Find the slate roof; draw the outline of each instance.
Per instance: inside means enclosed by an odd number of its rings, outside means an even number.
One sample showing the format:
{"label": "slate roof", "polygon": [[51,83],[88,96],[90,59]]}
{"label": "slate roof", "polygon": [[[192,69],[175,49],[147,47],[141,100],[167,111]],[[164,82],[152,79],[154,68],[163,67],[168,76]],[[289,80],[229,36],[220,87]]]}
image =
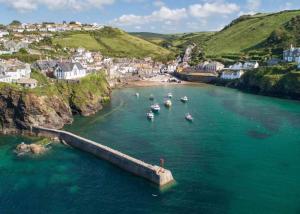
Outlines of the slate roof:
{"label": "slate roof", "polygon": [[61,71],[68,72],[72,71],[74,66],[76,65],[79,70],[83,70],[84,69],[82,65],[80,63],[76,62],[75,63],[69,62],[58,62],[57,65],[59,67],[63,70]]}

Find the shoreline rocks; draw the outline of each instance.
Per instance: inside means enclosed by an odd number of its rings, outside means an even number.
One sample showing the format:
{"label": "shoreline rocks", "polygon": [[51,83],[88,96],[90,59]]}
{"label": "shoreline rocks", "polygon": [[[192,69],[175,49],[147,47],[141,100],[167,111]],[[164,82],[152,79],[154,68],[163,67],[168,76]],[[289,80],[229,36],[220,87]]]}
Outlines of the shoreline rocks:
{"label": "shoreline rocks", "polygon": [[31,153],[31,154],[35,155],[39,155],[43,154],[48,150],[45,146],[37,144],[25,144],[23,141],[21,144],[17,145],[16,150],[15,148],[15,153],[16,151],[17,155],[22,155]]}

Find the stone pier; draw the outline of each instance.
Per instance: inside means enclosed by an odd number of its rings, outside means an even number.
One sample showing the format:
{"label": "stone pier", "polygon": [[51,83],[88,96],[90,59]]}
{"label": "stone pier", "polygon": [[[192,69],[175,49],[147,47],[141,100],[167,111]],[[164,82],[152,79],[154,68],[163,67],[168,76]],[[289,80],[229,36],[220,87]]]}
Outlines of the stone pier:
{"label": "stone pier", "polygon": [[79,136],[69,132],[60,130],[50,129],[39,127],[31,127],[31,133],[40,136],[53,138],[57,138],[62,141],[73,147],[89,153],[94,155],[115,165],[122,169],[134,174],[140,177],[142,177],[156,184],[161,187],[174,181],[171,171],[158,166],[149,164],[122,153],[118,151],[85,138]]}

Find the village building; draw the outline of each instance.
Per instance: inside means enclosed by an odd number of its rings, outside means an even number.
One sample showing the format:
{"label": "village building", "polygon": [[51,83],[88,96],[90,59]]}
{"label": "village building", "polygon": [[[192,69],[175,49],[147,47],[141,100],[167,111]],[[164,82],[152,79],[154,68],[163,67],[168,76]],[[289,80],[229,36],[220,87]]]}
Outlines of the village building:
{"label": "village building", "polygon": [[4,74],[0,74],[0,82],[8,83],[12,83],[12,78],[9,76]]}
{"label": "village building", "polygon": [[4,37],[9,35],[9,32],[7,31],[0,31],[0,38]]}
{"label": "village building", "polygon": [[224,70],[222,73],[220,78],[222,79],[229,80],[237,79],[241,78],[241,77],[244,73],[244,71],[242,70]]}
{"label": "village building", "polygon": [[4,74],[4,76],[8,76],[11,77],[11,81],[14,82],[22,78],[30,78],[31,70],[30,65],[26,63],[23,63],[18,60],[12,59],[9,60],[0,62],[0,72]]}
{"label": "village building", "polygon": [[19,85],[24,86],[22,87],[33,89],[37,87],[38,81],[34,79],[28,78],[21,78],[19,79],[15,82]]}
{"label": "village building", "polygon": [[284,51],[283,54],[283,60],[286,62],[297,62],[300,58],[300,48],[296,48],[292,46],[294,45],[291,45],[290,49]]}
{"label": "village building", "polygon": [[205,65],[204,70],[206,72],[213,72],[211,73],[217,72],[221,70],[225,67],[222,63],[215,61],[211,62],[209,62],[209,63]]}
{"label": "village building", "polygon": [[27,49],[28,48],[28,44],[23,42],[16,42],[12,40],[8,40],[10,41],[4,42],[3,47],[4,45],[5,50],[7,50],[13,53],[20,51],[18,50],[25,48],[23,49]]}
{"label": "village building", "polygon": [[234,64],[229,66],[229,69],[232,70],[248,70],[255,69],[259,68],[259,63],[256,61],[248,61],[244,63],[244,64],[240,62],[238,62]]}
{"label": "village building", "polygon": [[68,62],[70,61],[66,62],[58,62],[55,68],[54,73],[54,77],[58,79],[63,80],[79,79],[86,76],[87,74],[86,69],[84,69],[82,65],[79,63]]}
{"label": "village building", "polygon": [[54,77],[54,73],[57,63],[57,61],[55,60],[38,60],[37,62],[32,65],[32,67],[39,70],[45,75],[52,78]]}
{"label": "village building", "polygon": [[225,67],[222,63],[216,61],[208,62],[210,61],[206,61],[202,63],[201,63],[196,66],[188,67],[184,68],[183,71],[189,73],[216,73],[220,71]]}
{"label": "village building", "polygon": [[171,62],[165,65],[162,65],[161,68],[161,73],[172,73],[176,71],[177,70],[178,62],[174,61],[175,62]]}

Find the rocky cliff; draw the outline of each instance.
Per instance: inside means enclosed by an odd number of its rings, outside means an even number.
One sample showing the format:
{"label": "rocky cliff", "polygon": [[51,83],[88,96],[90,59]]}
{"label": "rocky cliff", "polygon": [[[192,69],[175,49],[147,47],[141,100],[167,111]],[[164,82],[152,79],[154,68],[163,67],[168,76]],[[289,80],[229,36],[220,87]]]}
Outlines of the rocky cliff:
{"label": "rocky cliff", "polygon": [[103,103],[108,101],[110,90],[107,83],[103,77],[98,75],[92,75],[80,81],[68,83],[64,82],[58,83],[54,83],[32,90],[27,90],[6,84],[1,85],[0,90],[0,132],[5,133],[17,133],[27,129],[31,126],[40,126],[50,128],[61,129],[64,125],[72,123],[74,114],[79,114],[85,116],[87,116],[95,113],[101,109]]}

